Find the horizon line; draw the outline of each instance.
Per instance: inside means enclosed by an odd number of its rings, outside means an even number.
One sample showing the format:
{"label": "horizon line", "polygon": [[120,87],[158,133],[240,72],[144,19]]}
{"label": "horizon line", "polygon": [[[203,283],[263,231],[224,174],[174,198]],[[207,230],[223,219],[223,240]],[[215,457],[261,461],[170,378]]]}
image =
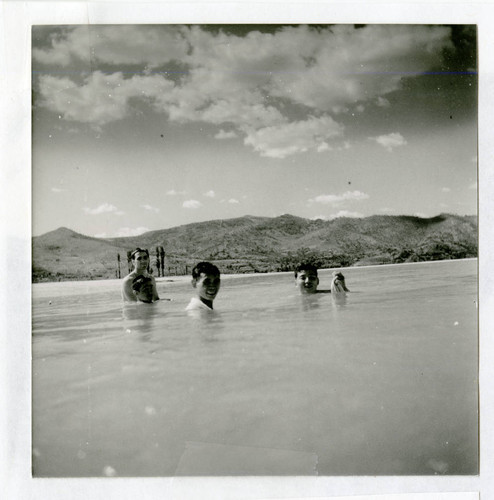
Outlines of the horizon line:
{"label": "horizon line", "polygon": [[315,218],[308,218],[286,213],[275,216],[267,216],[246,214],[242,216],[201,221],[187,223],[159,229],[152,229],[137,235],[123,236],[106,236],[102,237],[94,236],[80,232],[65,226],[60,226],[55,229],[50,230],[37,235],[33,234],[31,229],[31,238],[37,238],[62,229],[68,230],[83,236],[100,240],[110,240],[132,238],[140,237],[158,231],[164,231],[186,226],[209,223],[214,222],[247,218],[256,218],[275,219],[288,216],[309,221],[315,221],[332,222],[339,219],[356,219],[360,220],[372,217],[410,217],[424,220],[428,220],[443,216],[472,217],[478,217],[478,214],[467,214],[461,215],[457,213],[442,212],[436,215],[428,217],[423,217],[419,215],[401,214],[374,214],[363,217],[356,217],[342,216],[329,219]]}

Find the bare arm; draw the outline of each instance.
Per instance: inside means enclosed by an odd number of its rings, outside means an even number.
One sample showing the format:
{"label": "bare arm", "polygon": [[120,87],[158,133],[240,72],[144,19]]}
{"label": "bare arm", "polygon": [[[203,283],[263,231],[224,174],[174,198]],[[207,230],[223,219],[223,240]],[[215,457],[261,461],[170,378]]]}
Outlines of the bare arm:
{"label": "bare arm", "polygon": [[156,282],[154,277],[152,277],[153,289],[153,301],[158,300],[159,300],[159,297],[157,291]]}
{"label": "bare arm", "polygon": [[331,285],[331,292],[335,294],[340,293],[348,292],[349,291],[346,286],[344,280],[342,280],[336,277],[332,280]]}
{"label": "bare arm", "polygon": [[125,277],[122,282],[122,299],[127,302],[137,302],[137,299],[132,289],[132,278],[129,274],[129,276]]}

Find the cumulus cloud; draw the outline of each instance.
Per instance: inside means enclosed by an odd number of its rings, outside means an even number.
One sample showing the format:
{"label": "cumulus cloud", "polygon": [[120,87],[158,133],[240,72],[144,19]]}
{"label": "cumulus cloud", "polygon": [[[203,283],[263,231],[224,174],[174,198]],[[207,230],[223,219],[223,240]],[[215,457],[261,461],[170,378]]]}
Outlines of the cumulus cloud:
{"label": "cumulus cloud", "polygon": [[152,206],[148,204],[142,204],[144,205],[139,205],[146,210],[151,211],[157,213],[161,210],[160,209]]}
{"label": "cumulus cloud", "polygon": [[364,217],[364,215],[358,212],[354,212],[343,210],[342,210],[338,212],[339,213],[328,215],[319,215],[311,218],[311,220],[317,220],[319,219],[328,221],[333,220],[337,218],[343,217],[354,218],[360,218]]}
{"label": "cumulus cloud", "polygon": [[206,197],[214,198],[215,196],[215,192],[212,190],[209,191],[205,193],[204,194],[205,198]]}
{"label": "cumulus cloud", "polygon": [[340,151],[345,150],[347,150],[351,148],[351,144],[350,141],[344,141],[342,145],[338,146],[336,149]]}
{"label": "cumulus cloud", "polygon": [[224,131],[222,128],[214,137],[217,139],[227,139],[239,137],[235,131]]}
{"label": "cumulus cloud", "polygon": [[173,87],[173,83],[159,75],[145,76],[135,75],[130,78],[125,78],[121,72],[106,74],[100,71],[95,71],[85,78],[83,84],[77,86],[69,77],[56,77],[49,75],[42,75],[39,79],[39,89],[42,96],[41,104],[58,113],[65,119],[90,124],[96,127],[100,127],[110,122],[122,119],[131,113],[130,99],[137,97],[148,99],[160,93],[166,94]]}
{"label": "cumulus cloud", "polygon": [[169,196],[173,196],[182,195],[186,194],[185,191],[177,191],[174,189],[170,189],[172,190],[168,190],[165,194]]}
{"label": "cumulus cloud", "polygon": [[[94,72],[82,78],[45,74],[38,77],[38,86],[41,104],[68,120],[90,124],[96,128],[131,115],[133,102],[144,101],[158,113],[164,113],[170,121],[181,122],[200,121],[222,127],[215,137],[220,140],[243,135],[245,144],[265,157],[280,158],[307,151],[328,151],[343,134],[342,126],[330,116],[353,109],[363,112],[367,102],[387,106],[386,95],[399,89],[403,75],[419,74],[439,63],[443,49],[452,47],[450,28],[441,26],[385,25],[370,25],[357,29],[350,25],[339,25],[328,27],[286,26],[269,33],[251,31],[245,37],[195,26],[161,25],[163,26],[91,26],[67,27],[51,38],[49,47],[33,48],[33,58],[37,63],[62,67],[82,61],[89,61]],[[374,139],[389,150],[405,143],[392,135]],[[130,76],[121,72],[121,65],[137,66],[138,71]],[[362,85],[362,75],[372,75]],[[105,72],[98,70],[104,64]]]}
{"label": "cumulus cloud", "polygon": [[202,206],[202,204],[197,200],[190,199],[192,200],[188,200],[184,201],[182,206],[185,208],[192,209],[196,209]]}
{"label": "cumulus cloud", "polygon": [[113,213],[116,215],[124,215],[124,212],[120,210],[115,206],[109,203],[106,202],[101,204],[95,208],[91,208],[85,207],[83,209],[86,214],[91,215],[97,215],[105,213]]}
{"label": "cumulus cloud", "polygon": [[342,217],[355,218],[360,218],[364,217],[364,215],[358,212],[353,212],[345,210],[342,210],[330,216],[330,220]]}
{"label": "cumulus cloud", "polygon": [[407,144],[407,142],[404,138],[400,133],[390,133],[390,134],[378,136],[379,137],[371,137],[368,139],[374,140],[383,147],[390,152],[397,147],[403,146]]}
{"label": "cumulus cloud", "polygon": [[239,200],[235,199],[236,198],[232,198],[228,200],[228,203],[233,204],[238,204],[240,203]]}
{"label": "cumulus cloud", "polygon": [[138,235],[140,235],[150,230],[149,229],[149,228],[140,226],[142,227],[133,228],[125,227],[121,228],[116,232],[115,237],[140,236]]}
{"label": "cumulus cloud", "polygon": [[442,189],[441,187],[441,192],[446,193],[452,192],[450,191],[452,190],[448,187],[443,187]]}
{"label": "cumulus cloud", "polygon": [[309,200],[309,203],[318,203],[326,205],[338,205],[344,202],[351,201],[361,201],[369,198],[369,195],[360,191],[356,190],[354,191],[348,191],[340,195],[328,194],[319,195],[314,198]]}
{"label": "cumulus cloud", "polygon": [[177,26],[169,25],[164,30],[157,26],[122,25],[99,26],[84,25],[73,28],[64,29],[62,33],[51,37],[49,48],[41,49],[34,48],[32,54],[34,59],[43,64],[53,64],[66,66],[73,61],[96,61],[113,65],[130,64],[145,64],[151,68],[159,66],[168,61],[179,60],[186,56],[188,48],[187,42],[180,33],[181,29]]}
{"label": "cumulus cloud", "polygon": [[322,152],[327,151],[332,149],[332,148],[328,143],[323,141],[316,147],[317,152]]}
{"label": "cumulus cloud", "polygon": [[318,118],[311,116],[306,120],[272,126],[250,131],[244,141],[246,144],[250,145],[263,156],[275,158],[284,158],[289,155],[310,150],[315,150],[321,152],[330,148],[326,141],[331,138],[341,136],[344,128],[329,116],[323,116]]}

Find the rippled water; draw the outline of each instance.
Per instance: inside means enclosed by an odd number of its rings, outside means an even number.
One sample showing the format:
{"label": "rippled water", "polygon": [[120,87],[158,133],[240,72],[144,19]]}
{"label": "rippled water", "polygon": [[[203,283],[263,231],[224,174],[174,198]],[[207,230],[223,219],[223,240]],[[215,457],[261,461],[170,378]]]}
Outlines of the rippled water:
{"label": "rippled water", "polygon": [[[119,281],[35,284],[33,288],[33,474],[42,477],[217,475],[389,475],[474,474],[478,472],[477,377],[477,260],[456,261],[344,269],[350,293],[341,301],[327,293],[308,298],[299,297],[289,273],[234,277],[224,276],[213,314],[190,318],[184,311],[193,291],[188,278],[158,279],[158,289],[162,302],[122,307]],[[320,271],[321,288],[329,288],[331,272]]]}

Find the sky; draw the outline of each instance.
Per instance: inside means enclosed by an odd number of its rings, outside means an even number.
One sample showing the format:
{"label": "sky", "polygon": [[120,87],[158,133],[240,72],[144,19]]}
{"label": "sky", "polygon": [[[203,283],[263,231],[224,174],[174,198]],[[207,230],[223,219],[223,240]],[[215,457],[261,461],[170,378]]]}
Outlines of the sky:
{"label": "sky", "polygon": [[477,55],[475,27],[458,25],[108,25],[32,26],[33,137],[32,148],[33,235],[39,235],[63,226],[92,237],[130,236],[195,222],[248,215],[274,217],[287,213],[306,218],[364,217],[377,214],[431,217],[444,213],[467,215],[477,214]]}

